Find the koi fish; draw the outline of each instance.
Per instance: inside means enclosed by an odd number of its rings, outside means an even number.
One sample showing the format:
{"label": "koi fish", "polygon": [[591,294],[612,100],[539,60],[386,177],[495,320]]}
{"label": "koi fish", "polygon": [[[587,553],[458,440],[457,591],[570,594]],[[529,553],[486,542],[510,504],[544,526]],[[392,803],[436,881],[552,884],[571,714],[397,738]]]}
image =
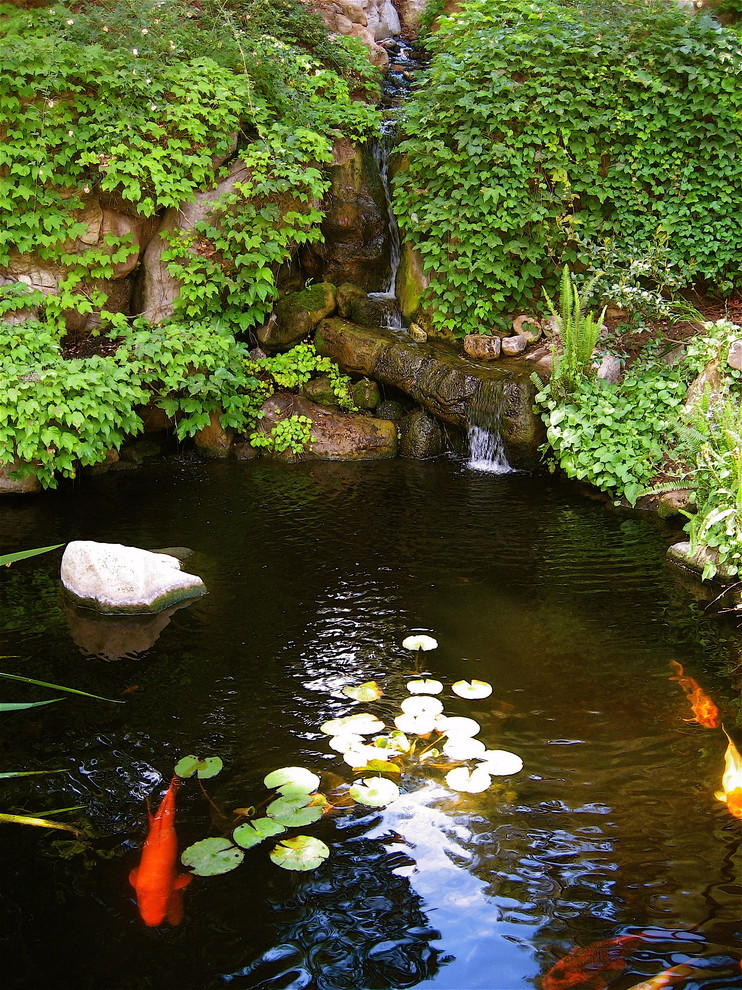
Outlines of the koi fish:
{"label": "koi fish", "polygon": [[572,950],[562,959],[555,964],[542,981],[542,990],[565,990],[572,987],[589,987],[593,990],[604,990],[617,974],[626,968],[626,957],[643,943],[646,937],[641,935],[631,935],[600,941],[583,948],[578,947]]}
{"label": "koi fish", "polygon": [[691,704],[695,719],[699,724],[706,728],[718,728],[720,724],[720,717],[718,709],[711,699],[705,694],[695,679],[684,674],[682,665],[671,659],[670,664],[676,671],[676,675],[669,678],[678,682],[685,692]]}
{"label": "koi fish", "polygon": [[698,971],[695,967],[687,964],[680,964],[664,971],[649,979],[641,982],[632,986],[629,990],[663,990],[680,982],[684,982],[689,976],[695,975]]}
{"label": "koi fish", "polygon": [[183,916],[182,890],[192,879],[191,874],[176,875],[177,837],[174,826],[175,808],[175,795],[180,783],[179,777],[174,776],[155,816],[149,815],[150,829],[144,844],[139,866],[131,871],[129,879],[136,892],[138,908],[141,917],[148,926],[156,926],[165,921],[174,926],[181,923]]}
{"label": "koi fish", "polygon": [[714,796],[720,801],[727,804],[728,809],[733,816],[742,819],[742,756],[729,736],[724,729],[728,741],[728,745],[725,755],[725,770],[722,777],[722,790],[715,792]]}

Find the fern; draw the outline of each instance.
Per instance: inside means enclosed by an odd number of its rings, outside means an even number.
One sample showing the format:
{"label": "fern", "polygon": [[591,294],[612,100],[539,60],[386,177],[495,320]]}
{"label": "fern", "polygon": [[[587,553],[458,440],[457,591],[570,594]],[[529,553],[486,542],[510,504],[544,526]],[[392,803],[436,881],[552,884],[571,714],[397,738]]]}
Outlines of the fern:
{"label": "fern", "polygon": [[560,312],[556,311],[552,300],[544,289],[544,295],[552,315],[558,326],[562,347],[553,351],[553,366],[551,382],[555,390],[564,394],[574,391],[578,383],[586,374],[603,326],[605,306],[596,320],[592,313],[585,313],[585,298],[590,289],[588,284],[581,295],[573,283],[569,268],[565,264],[560,285]]}

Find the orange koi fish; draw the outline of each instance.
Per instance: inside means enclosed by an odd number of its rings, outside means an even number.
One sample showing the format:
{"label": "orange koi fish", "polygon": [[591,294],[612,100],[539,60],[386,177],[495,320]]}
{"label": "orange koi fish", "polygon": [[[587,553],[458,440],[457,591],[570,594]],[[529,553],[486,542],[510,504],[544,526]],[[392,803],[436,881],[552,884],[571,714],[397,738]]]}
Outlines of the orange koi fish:
{"label": "orange koi fish", "polygon": [[706,728],[718,728],[720,724],[720,716],[717,707],[703,691],[694,678],[685,675],[681,664],[671,659],[670,664],[676,671],[676,675],[669,678],[678,682],[685,692],[691,704],[695,719],[699,724]]}
{"label": "orange koi fish", "polygon": [[698,972],[693,966],[686,964],[680,964],[664,971],[653,977],[632,986],[629,990],[664,990],[664,988],[673,986],[680,982],[684,982],[690,976],[694,975]]}
{"label": "orange koi fish", "polygon": [[555,964],[542,981],[542,990],[567,990],[572,987],[589,987],[593,990],[604,990],[608,985],[627,966],[625,957],[645,942],[645,935],[631,935],[600,941],[583,948],[577,947]]}
{"label": "orange koi fish", "polygon": [[155,816],[149,815],[150,829],[144,844],[139,866],[132,870],[129,878],[136,891],[137,901],[140,916],[148,926],[156,926],[165,921],[174,926],[181,923],[183,916],[182,890],[192,879],[191,874],[176,875],[177,837],[174,826],[175,808],[175,795],[181,780],[174,776]]}
{"label": "orange koi fish", "polygon": [[725,770],[722,777],[722,790],[715,792],[714,797],[726,804],[731,814],[736,817],[742,819],[742,757],[725,729],[728,741],[728,745],[725,755]]}

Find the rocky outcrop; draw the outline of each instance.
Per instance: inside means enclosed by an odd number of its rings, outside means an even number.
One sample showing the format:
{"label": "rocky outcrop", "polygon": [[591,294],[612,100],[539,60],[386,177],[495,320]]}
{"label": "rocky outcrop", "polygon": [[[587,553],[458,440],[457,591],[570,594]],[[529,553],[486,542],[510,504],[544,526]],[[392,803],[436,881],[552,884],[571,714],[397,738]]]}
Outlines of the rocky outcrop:
{"label": "rocky outcrop", "polygon": [[269,352],[287,349],[311,333],[322,319],[334,312],[336,308],[336,287],[329,282],[321,282],[296,292],[290,293],[279,300],[274,309],[274,317],[258,330],[256,335],[261,346]]}
{"label": "rocky outcrop", "polygon": [[324,242],[304,246],[299,254],[304,271],[316,280],[340,284],[348,281],[367,292],[384,290],[391,278],[389,219],[386,197],[378,167],[369,144],[360,147],[347,142],[340,142],[336,149],[335,164],[330,171],[331,186],[324,201],[325,216],[321,224]]}
{"label": "rocky outcrop", "polygon": [[303,453],[296,455],[289,451],[271,455],[286,460],[362,460],[394,458],[397,452],[397,430],[395,424],[390,421],[332,410],[315,404],[303,397],[298,397],[285,392],[271,397],[262,407],[263,416],[258,427],[259,432],[269,433],[275,424],[292,415],[305,416],[311,420],[311,442]]}
{"label": "rocky outcrop", "polygon": [[400,17],[392,0],[313,0],[312,5],[332,33],[359,38],[368,48],[371,61],[380,68],[384,69],[388,64],[387,52],[377,43],[401,33]]}
{"label": "rocky outcrop", "polygon": [[206,588],[198,576],[180,571],[180,562],[176,557],[161,553],[154,553],[134,547],[90,541],[73,541],[67,545],[61,563],[61,583],[77,603],[107,614],[156,613],[186,599],[198,597],[206,593]]}
{"label": "rocky outcrop", "polygon": [[15,461],[11,463],[0,463],[0,494],[28,494],[35,493],[41,490],[41,485],[37,477],[34,473],[30,473],[21,478],[15,476],[20,466],[19,462]]}
{"label": "rocky outcrop", "polygon": [[533,411],[535,388],[530,380],[533,364],[516,358],[485,365],[468,359],[460,354],[457,346],[443,341],[432,341],[422,344],[413,342],[405,332],[357,326],[337,318],[323,320],[317,329],[315,345],[319,353],[329,356],[347,373],[364,375],[402,390],[439,419],[464,428],[472,424],[500,431],[510,465],[520,468],[534,468],[539,462],[538,447],[545,437],[543,424]]}

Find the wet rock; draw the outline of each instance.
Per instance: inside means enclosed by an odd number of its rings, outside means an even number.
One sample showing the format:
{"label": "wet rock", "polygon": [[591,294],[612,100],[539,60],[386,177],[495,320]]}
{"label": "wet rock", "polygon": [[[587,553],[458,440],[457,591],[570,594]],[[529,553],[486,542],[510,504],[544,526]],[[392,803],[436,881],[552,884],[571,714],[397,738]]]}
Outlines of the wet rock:
{"label": "wet rock", "polygon": [[423,306],[422,299],[423,292],[429,287],[430,279],[424,272],[421,254],[404,241],[401,246],[401,253],[395,288],[396,293],[402,315],[407,322],[416,322],[422,325],[424,329],[430,329],[431,323],[431,312]]}
{"label": "wet rock", "polygon": [[470,334],[465,336],[463,344],[465,353],[470,357],[476,359],[489,361],[499,359],[501,352],[502,344],[499,336],[493,336],[482,334]]}
{"label": "wet rock", "polygon": [[538,447],[545,437],[543,424],[533,411],[534,386],[530,379],[531,365],[514,359],[505,366],[491,363],[479,365],[460,356],[456,345],[437,340],[417,345],[402,331],[361,327],[336,318],[323,320],[316,331],[315,342],[318,352],[333,358],[346,373],[364,375],[405,392],[436,417],[465,429],[472,422],[486,427],[494,416],[499,423],[509,462],[516,468],[534,468],[539,462]]}
{"label": "wet rock", "polygon": [[196,449],[201,456],[210,459],[224,459],[230,456],[234,434],[234,430],[230,427],[223,427],[220,422],[221,408],[210,413],[209,423],[195,433],[193,438]]}
{"label": "wet rock", "polygon": [[399,423],[399,456],[420,459],[440,456],[444,451],[444,435],[439,421],[424,409],[417,409],[405,416]]}
{"label": "wet rock", "polygon": [[105,474],[112,470],[113,466],[119,462],[120,458],[118,450],[111,448],[106,453],[104,458],[96,463],[87,468],[87,472],[92,475],[98,475]]}
{"label": "wet rock", "polygon": [[378,383],[367,378],[363,378],[351,386],[351,394],[354,405],[360,409],[373,410],[378,408],[381,402],[381,391]]}
{"label": "wet rock", "polygon": [[310,334],[321,320],[335,311],[336,305],[336,290],[334,284],[322,282],[285,296],[277,302],[274,310],[275,320],[271,320],[257,331],[258,342],[269,351],[273,351],[291,346]]}
{"label": "wet rock", "polygon": [[692,571],[700,580],[704,569],[708,563],[712,562],[719,567],[714,579],[723,582],[737,581],[737,576],[725,565],[718,565],[718,553],[711,548],[701,547],[692,551],[690,541],[682,541],[669,547],[666,553],[668,561]]}
{"label": "wet rock", "polygon": [[691,508],[691,489],[676,489],[676,490],[665,492],[660,495],[657,501],[657,514],[662,518],[668,518],[689,512]]}
{"label": "wet rock", "polygon": [[302,390],[304,395],[313,402],[320,405],[333,406],[338,406],[338,401],[328,376],[324,375],[312,379],[304,385]]}
{"label": "wet rock", "polygon": [[181,601],[206,594],[206,588],[198,576],[180,571],[180,562],[174,557],[127,546],[89,541],[73,541],[67,545],[61,563],[61,583],[78,603],[107,614],[157,613]]}
{"label": "wet rock", "polygon": [[409,330],[409,334],[413,341],[420,343],[427,341],[428,337],[428,333],[418,324],[414,322],[410,324]]}
{"label": "wet rock", "polygon": [[502,352],[503,356],[513,357],[521,354],[525,351],[528,344],[526,337],[522,334],[502,338],[501,342]]}
{"label": "wet rock", "polygon": [[21,478],[17,478],[13,477],[20,467],[20,462],[14,461],[10,463],[0,463],[0,494],[32,494],[40,491],[42,487],[37,477],[34,473],[30,473]]}
{"label": "wet rock", "polygon": [[311,421],[311,434],[313,440],[303,453],[296,455],[289,451],[270,455],[285,460],[359,460],[394,458],[397,452],[397,431],[394,423],[366,416],[332,410],[318,405],[303,397],[298,397],[285,392],[270,397],[262,407],[263,416],[258,425],[259,432],[269,433],[274,424],[292,415],[307,416]]}
{"label": "wet rock", "polygon": [[391,276],[389,218],[386,196],[381,177],[370,145],[353,147],[351,157],[341,157],[340,163],[330,170],[331,186],[324,201],[325,216],[321,224],[324,242],[304,246],[299,254],[304,270],[314,278],[331,282],[336,285],[350,281],[367,292],[384,290]]}
{"label": "wet rock", "polygon": [[336,296],[338,315],[345,319],[350,319],[350,308],[354,300],[362,299],[364,300],[368,298],[366,291],[353,283],[346,282],[338,286]]}
{"label": "wet rock", "polygon": [[402,403],[396,400],[387,399],[382,401],[376,409],[375,414],[378,418],[387,419],[393,421],[399,421],[404,417],[407,411]]}

